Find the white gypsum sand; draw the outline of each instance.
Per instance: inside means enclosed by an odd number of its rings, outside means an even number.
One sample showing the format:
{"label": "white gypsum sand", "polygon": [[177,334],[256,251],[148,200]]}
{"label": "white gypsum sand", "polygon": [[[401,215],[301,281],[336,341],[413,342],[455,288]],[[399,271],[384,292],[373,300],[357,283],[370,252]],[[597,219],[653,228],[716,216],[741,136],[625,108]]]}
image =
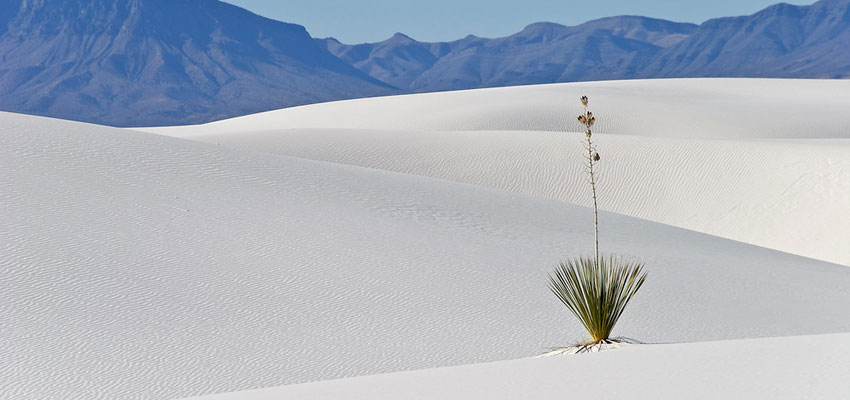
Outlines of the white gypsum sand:
{"label": "white gypsum sand", "polygon": [[[585,338],[582,329],[545,288],[545,275],[560,258],[592,251],[588,208],[479,186],[411,175],[300,159],[90,125],[0,112],[0,172],[0,264],[2,312],[0,398],[127,399],[166,399],[378,373],[526,357]],[[611,213],[600,214],[605,251],[643,258],[651,277],[614,332],[651,343],[848,332],[850,268]]]}
{"label": "white gypsum sand", "polygon": [[594,132],[630,135],[687,138],[768,138],[847,138],[847,108],[850,103],[850,80],[821,79],[691,78],[584,82],[493,88],[359,99],[302,106],[272,111],[195,126],[150,128],[144,130],[175,136],[184,136],[295,128],[322,128],[442,131],[507,130],[560,131],[579,128],[575,118],[580,112],[579,96],[588,95],[598,117]]}
{"label": "white gypsum sand", "polygon": [[488,89],[342,101],[280,110],[197,126],[146,129],[153,132],[229,146],[459,181],[589,206],[589,200],[580,158],[583,134],[548,131],[580,129],[573,117],[581,112],[578,96],[589,94],[598,118],[595,137],[604,161],[600,163],[600,205],[601,209],[831,262],[850,265],[850,177],[850,117],[845,111],[850,105],[850,81],[832,80],[728,79],[665,79],[558,84]]}
{"label": "white gypsum sand", "polygon": [[[850,140],[737,140],[681,139],[597,134],[595,138],[604,161],[598,164],[600,207],[606,210],[835,263],[850,265],[850,181]],[[233,147],[426,176],[479,185],[587,206],[591,202],[581,159],[583,134],[572,133],[517,131],[433,132],[320,129],[289,130],[198,136],[194,139]]]}
{"label": "white gypsum sand", "polygon": [[850,372],[850,334],[831,335],[772,338],[716,342],[636,346],[596,354],[540,359],[526,359],[353,378],[202,397],[195,400],[266,400],[293,399],[330,400],[436,399],[447,400],[512,400],[516,399],[559,400],[566,398],[620,398],[653,400],[706,399],[762,399],[767,400],[828,399],[850,399],[850,386],[846,383]]}

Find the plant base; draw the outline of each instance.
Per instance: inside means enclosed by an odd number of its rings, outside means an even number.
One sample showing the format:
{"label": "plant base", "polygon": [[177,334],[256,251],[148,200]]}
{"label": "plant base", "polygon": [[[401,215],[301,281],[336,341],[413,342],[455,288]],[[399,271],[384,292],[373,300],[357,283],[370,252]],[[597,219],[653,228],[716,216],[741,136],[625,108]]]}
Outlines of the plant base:
{"label": "plant base", "polygon": [[622,337],[616,337],[618,338],[606,339],[594,342],[585,342],[571,346],[554,348],[550,351],[536,357],[537,358],[556,356],[598,352],[610,350],[614,350],[619,348],[643,343],[633,339]]}

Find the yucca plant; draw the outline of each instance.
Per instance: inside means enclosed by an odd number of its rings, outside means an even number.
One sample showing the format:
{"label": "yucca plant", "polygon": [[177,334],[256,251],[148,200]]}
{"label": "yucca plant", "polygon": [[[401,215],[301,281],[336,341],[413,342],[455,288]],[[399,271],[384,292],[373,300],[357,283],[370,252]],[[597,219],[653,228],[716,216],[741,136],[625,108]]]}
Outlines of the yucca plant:
{"label": "yucca plant", "polygon": [[598,263],[592,258],[586,257],[561,262],[549,278],[550,289],[583,325],[592,338],[589,342],[581,343],[580,346],[615,343],[621,341],[610,337],[612,331],[629,302],[644,283],[646,277],[642,264],[634,262],[624,262],[611,256],[607,258],[601,258]]}
{"label": "yucca plant", "polygon": [[611,338],[611,332],[630,301],[643,284],[646,278],[642,263],[630,262],[611,256],[607,258],[600,257],[599,246],[596,178],[594,168],[601,159],[593,142],[591,129],[597,120],[587,108],[589,101],[585,95],[580,100],[584,108],[584,113],[578,117],[578,121],[585,127],[586,171],[588,173],[593,203],[594,221],[594,256],[565,261],[556,266],[553,274],[549,275],[549,288],[582,324],[590,335],[592,339],[569,348],[579,352],[585,352],[597,345],[631,341],[624,338]]}

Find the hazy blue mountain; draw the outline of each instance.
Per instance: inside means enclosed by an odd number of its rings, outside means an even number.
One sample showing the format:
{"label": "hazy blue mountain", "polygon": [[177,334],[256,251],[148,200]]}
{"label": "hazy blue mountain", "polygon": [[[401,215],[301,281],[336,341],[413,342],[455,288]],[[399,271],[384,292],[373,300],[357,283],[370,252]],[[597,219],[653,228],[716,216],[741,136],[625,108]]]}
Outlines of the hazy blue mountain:
{"label": "hazy blue mountain", "polygon": [[664,48],[654,43],[672,43],[693,30],[696,26],[638,17],[613,17],[589,22],[576,27],[567,27],[550,23],[532,24],[519,33],[505,38],[489,39],[470,37],[455,43],[454,51],[441,58],[435,65],[412,82],[410,89],[416,91],[449,90],[455,88],[464,88],[588,80],[609,79],[613,76],[631,76]]}
{"label": "hazy blue mountain", "polygon": [[0,109],[122,126],[197,123],[294,105],[349,98],[390,94],[571,81],[642,78],[720,76],[850,78],[850,0],[822,0],[810,6],[775,5],[750,16],[712,19],[698,26],[636,16],[608,17],[572,27],[549,23],[536,23],[509,37],[489,39],[471,36],[452,42],[422,43],[400,33],[381,43],[346,45],[334,39],[313,39],[302,26],[270,20],[216,0],[0,0]]}
{"label": "hazy blue mountain", "polygon": [[680,41],[696,30],[696,25],[632,16],[624,16],[595,20],[573,28],[553,23],[538,23],[530,25],[520,32],[505,38],[489,39],[470,36],[458,41],[443,43],[421,43],[399,33],[381,43],[346,46],[333,39],[318,40],[332,53],[371,76],[400,88],[413,91],[449,90],[493,86],[600,79],[634,75],[664,48]]}
{"label": "hazy blue mountain", "polygon": [[122,126],[196,123],[288,106],[343,98],[395,93],[389,86],[366,75],[317,46],[303,27],[263,18],[235,6],[212,0],[0,0],[0,109]]}
{"label": "hazy blue mountain", "polygon": [[321,39],[319,43],[340,58],[373,77],[408,91],[417,92],[540,83],[616,79],[673,77],[708,77],[712,76],[850,78],[850,0],[823,0],[810,6],[775,5],[750,16],[713,19],[698,26],[636,16],[606,18],[571,27],[550,23],[533,23],[517,34],[503,38],[488,39],[471,36],[455,42],[423,44],[398,33],[387,41],[372,44],[344,45],[332,39]]}
{"label": "hazy blue mountain", "polygon": [[334,39],[328,39],[316,40],[319,44],[343,60],[357,68],[361,71],[379,80],[400,88],[409,87],[411,82],[433,66],[436,61],[447,54],[451,49],[450,45],[445,43],[426,43],[418,42],[398,32],[390,39],[381,43],[347,46]]}
{"label": "hazy blue mountain", "polygon": [[704,76],[850,78],[850,0],[822,0],[810,6],[795,6],[787,4],[778,4],[767,8],[751,16],[713,19],[704,23],[689,37],[662,52],[658,58],[639,75],[647,77],[664,76],[672,77]]}

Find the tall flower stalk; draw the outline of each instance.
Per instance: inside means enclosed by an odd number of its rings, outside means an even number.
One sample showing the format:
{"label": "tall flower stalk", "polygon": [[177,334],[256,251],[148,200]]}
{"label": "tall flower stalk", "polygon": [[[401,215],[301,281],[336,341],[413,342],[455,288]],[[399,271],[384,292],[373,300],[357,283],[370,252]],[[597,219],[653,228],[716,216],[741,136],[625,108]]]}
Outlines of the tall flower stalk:
{"label": "tall flower stalk", "polygon": [[587,159],[586,170],[589,176],[589,180],[591,188],[593,204],[594,218],[594,250],[595,248],[594,259],[595,263],[599,264],[598,213],[596,183],[594,169],[595,165],[599,162],[601,158],[592,141],[592,133],[591,129],[596,120],[592,113],[588,109],[588,105],[589,101],[587,96],[582,96],[580,100],[584,108],[584,113],[578,117],[578,120],[585,128]]}

